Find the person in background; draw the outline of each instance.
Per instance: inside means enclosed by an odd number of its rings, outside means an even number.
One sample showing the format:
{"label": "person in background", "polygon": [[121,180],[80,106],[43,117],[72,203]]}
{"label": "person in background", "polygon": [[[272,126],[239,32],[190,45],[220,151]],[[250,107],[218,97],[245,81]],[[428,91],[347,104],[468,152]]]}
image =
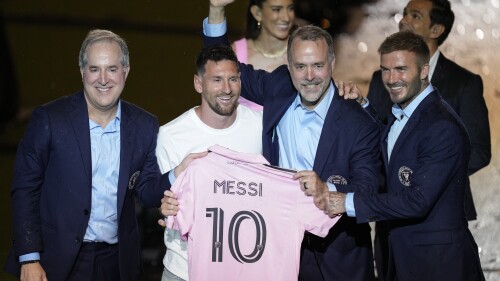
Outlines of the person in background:
{"label": "person in background", "polygon": [[138,197],[146,207],[159,207],[164,191],[171,186],[167,174],[161,176],[155,152],[158,129],[157,118],[137,106],[120,99],[130,70],[129,51],[126,42],[115,33],[105,30],[91,30],[82,43],[79,55],[79,66],[84,90],[37,107],[34,111],[24,136],[19,145],[16,156],[11,194],[13,237],[13,246],[4,268],[8,272],[18,276],[23,281],[78,281],[91,280],[112,281],[141,280],[140,244],[136,217],[134,196]]}
{"label": "person in background", "polygon": [[333,192],[322,186],[318,189],[302,189],[308,194],[315,196],[315,203],[328,214],[332,216],[344,213],[362,223],[377,221],[387,221],[388,243],[388,268],[386,280],[455,280],[460,281],[485,280],[479,258],[478,248],[468,227],[463,204],[468,175],[468,165],[471,149],[468,135],[464,126],[454,111],[441,97],[438,90],[428,82],[430,53],[427,45],[420,36],[408,31],[402,31],[389,36],[379,47],[381,72],[384,84],[394,105],[381,141],[381,149],[387,183],[387,193],[373,194],[357,192]]}
{"label": "person in background", "polygon": [[[295,17],[293,0],[249,0],[246,18],[246,26],[245,37],[235,41],[231,45],[236,54],[239,61],[243,63],[253,65],[255,69],[262,69],[270,72],[279,66],[287,63],[286,53],[288,37],[294,26]],[[256,110],[262,110],[262,106],[252,102],[240,96],[240,104],[244,105]]]}
{"label": "person in background", "polygon": [[[201,105],[192,108],[175,119],[160,127],[157,144],[156,152],[161,172],[167,172],[178,165],[188,154],[206,152],[208,148],[216,144],[240,152],[256,154],[262,154],[262,111],[255,111],[247,107],[238,105],[241,88],[240,74],[238,61],[233,51],[229,46],[215,45],[201,50],[196,61],[196,73],[194,77],[194,88],[201,96]],[[164,241],[167,248],[163,263],[165,267],[161,281],[188,280],[188,248],[187,241],[182,240],[177,230],[165,228]],[[176,179],[171,178],[172,185]],[[167,194],[174,195],[168,190]]]}
{"label": "person in background", "polygon": [[233,42],[231,46],[234,50],[240,62],[253,65],[255,69],[262,69],[270,72],[282,64],[287,64],[286,54],[288,37],[294,26],[295,19],[294,6],[293,0],[249,0],[247,12],[245,37]]}

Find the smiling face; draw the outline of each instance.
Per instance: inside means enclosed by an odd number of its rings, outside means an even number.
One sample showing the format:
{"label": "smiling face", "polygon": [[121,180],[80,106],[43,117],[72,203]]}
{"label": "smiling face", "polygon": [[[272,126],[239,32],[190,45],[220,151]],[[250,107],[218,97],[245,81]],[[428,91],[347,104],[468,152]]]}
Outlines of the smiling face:
{"label": "smiling face", "polygon": [[381,55],[380,62],[382,73],[382,79],[387,90],[388,90],[392,102],[400,105],[403,109],[414,100],[416,96],[422,92],[428,84],[427,80],[429,65],[425,64],[420,68],[418,67],[416,54],[405,50],[396,51]]}
{"label": "smiling face", "polygon": [[295,19],[294,6],[293,0],[267,0],[262,3],[262,7],[260,9],[256,4],[252,8],[252,14],[257,21],[261,23],[261,33],[262,35],[274,37],[281,40],[287,39]]}
{"label": "smiling face", "polygon": [[335,58],[330,62],[328,58],[328,47],[325,39],[320,39],[315,41],[307,40],[302,40],[299,38],[295,38],[292,43],[290,53],[289,69],[294,86],[300,93],[302,104],[312,110],[324,97],[329,87],[335,62]]}
{"label": "smiling face", "polygon": [[194,80],[194,85],[197,92],[202,94],[202,100],[201,107],[204,112],[212,112],[220,116],[233,116],[237,107],[241,89],[240,76],[236,63],[229,60],[223,60],[216,62],[209,60],[205,65],[205,71],[203,75],[195,75]]}
{"label": "smiling face", "polygon": [[88,46],[86,52],[87,62],[80,71],[81,72],[84,89],[84,93],[90,116],[93,112],[100,113],[107,113],[116,110],[118,100],[124,88],[126,79],[129,72],[129,66],[126,67],[121,64],[121,49],[117,43],[108,41],[101,41]]}

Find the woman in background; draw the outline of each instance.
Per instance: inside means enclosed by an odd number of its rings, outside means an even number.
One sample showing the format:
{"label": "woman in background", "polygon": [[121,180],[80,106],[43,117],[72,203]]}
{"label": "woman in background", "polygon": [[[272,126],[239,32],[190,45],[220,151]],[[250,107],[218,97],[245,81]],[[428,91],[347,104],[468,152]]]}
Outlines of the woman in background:
{"label": "woman in background", "polygon": [[286,53],[288,37],[294,25],[295,17],[293,0],[250,0],[247,11],[247,21],[245,34],[245,38],[235,41],[232,46],[241,62],[253,65],[255,69],[262,69],[270,72],[279,66],[287,63]]}
{"label": "woman in background", "polygon": [[[232,47],[236,53],[237,57],[240,62],[253,65],[255,69],[262,69],[270,72],[279,66],[287,63],[287,45],[288,37],[294,26],[295,17],[293,0],[249,0],[247,12],[247,22],[246,26],[245,37],[232,43]],[[255,109],[260,109],[262,107],[240,97],[240,103]]]}

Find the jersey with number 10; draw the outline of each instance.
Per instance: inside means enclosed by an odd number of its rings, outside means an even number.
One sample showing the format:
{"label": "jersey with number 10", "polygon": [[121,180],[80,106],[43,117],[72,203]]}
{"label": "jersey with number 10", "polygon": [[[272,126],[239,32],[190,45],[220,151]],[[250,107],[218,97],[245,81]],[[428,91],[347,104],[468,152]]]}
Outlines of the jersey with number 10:
{"label": "jersey with number 10", "polygon": [[189,281],[208,280],[297,280],[299,268],[300,247],[305,231],[324,237],[340,217],[330,218],[314,205],[313,198],[305,195],[301,190],[297,181],[292,180],[293,172],[269,166],[267,161],[260,155],[239,153],[214,145],[207,156],[193,161],[177,179],[171,190],[178,195],[180,210],[175,218],[169,217],[167,227],[178,227],[182,235],[188,235]]}

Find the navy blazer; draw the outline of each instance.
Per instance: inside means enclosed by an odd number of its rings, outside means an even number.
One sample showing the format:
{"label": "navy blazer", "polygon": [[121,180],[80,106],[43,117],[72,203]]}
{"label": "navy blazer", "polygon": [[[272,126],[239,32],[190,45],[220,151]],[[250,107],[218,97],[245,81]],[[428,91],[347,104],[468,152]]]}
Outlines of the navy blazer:
{"label": "navy blazer", "polygon": [[[386,169],[387,193],[375,195],[360,193],[354,195],[357,222],[361,223],[369,221],[388,220],[389,242],[388,280],[484,280],[479,259],[477,246],[469,230],[463,207],[464,195],[468,176],[467,169],[470,153],[470,145],[467,133],[460,119],[446,102],[444,102],[437,91],[433,91],[421,102],[412,115],[396,141],[389,162],[387,154],[387,137],[391,126],[386,127],[381,143],[382,156]],[[395,118],[391,114],[389,124],[393,123]]]}
{"label": "navy blazer", "polygon": [[[468,71],[447,58],[442,54],[440,54],[431,80],[431,84],[438,89],[444,100],[449,103],[453,110],[457,113],[464,124],[469,135],[472,147],[470,160],[468,166],[468,173],[470,175],[488,165],[491,159],[491,150],[490,133],[488,117],[488,112],[483,95],[483,85],[481,77]],[[387,119],[391,112],[391,108],[393,104],[388,93],[383,84],[380,70],[374,72],[372,78],[369,88],[368,97],[370,103],[377,112],[380,120],[387,125]],[[470,187],[468,184],[465,192],[465,203],[466,215],[468,220],[475,220],[477,216]]]}
{"label": "navy blazer", "polygon": [[[378,180],[380,164],[379,157],[379,128],[375,119],[365,112],[355,100],[346,100],[336,94],[333,98],[326,117],[321,134],[314,162],[313,169],[324,182],[334,182],[339,192],[377,193],[378,188]],[[373,258],[371,246],[370,228],[367,223],[357,224],[354,218],[344,217],[331,229],[327,238],[306,237],[303,244],[306,249],[312,252],[315,257],[306,261],[302,255],[300,269],[300,275],[303,280],[373,280]],[[271,73],[261,70],[254,70],[251,65],[240,64],[242,91],[242,95],[248,99],[264,106],[263,117],[263,155],[273,165],[279,165],[279,149],[276,128],[279,122],[298,94],[293,85],[286,65],[279,67]],[[211,45],[219,43],[228,44],[227,39],[223,37],[204,37],[205,45]],[[314,265],[309,266],[312,261]]]}
{"label": "navy blazer", "polygon": [[[74,95],[63,97],[35,109],[23,138],[19,145],[14,168],[15,172],[11,192],[11,198],[13,221],[13,247],[4,270],[19,276],[18,256],[34,252],[40,252],[42,265],[49,280],[66,280],[77,257],[89,221],[91,206],[92,172],[89,121],[87,106],[83,92],[79,92]],[[161,177],[155,154],[158,126],[156,117],[133,105],[121,100],[120,151],[120,162],[117,197],[118,221],[118,233],[121,280],[140,280],[141,267],[139,237],[135,209],[135,194],[147,207],[159,207],[164,190],[170,187],[167,174]]]}

